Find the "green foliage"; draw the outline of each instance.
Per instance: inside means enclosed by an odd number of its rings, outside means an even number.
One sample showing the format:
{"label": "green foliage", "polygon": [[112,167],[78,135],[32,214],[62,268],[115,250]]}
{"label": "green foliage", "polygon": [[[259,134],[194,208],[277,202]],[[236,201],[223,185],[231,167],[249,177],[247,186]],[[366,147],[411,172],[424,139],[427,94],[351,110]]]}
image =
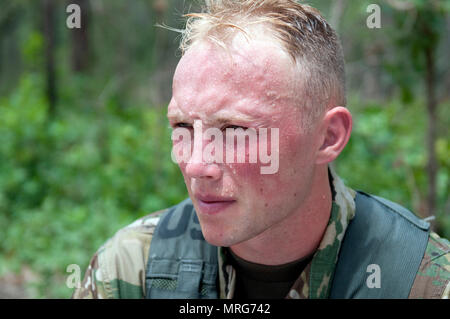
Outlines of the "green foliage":
{"label": "green foliage", "polygon": [[41,66],[44,64],[44,54],[43,56],[44,48],[44,39],[41,33],[36,31],[32,31],[28,36],[27,40],[25,41],[21,50],[23,54],[23,59],[30,67]]}
{"label": "green foliage", "polygon": [[170,159],[170,134],[164,108],[123,108],[110,99],[103,108],[87,110],[67,105],[55,118],[49,119],[47,112],[47,104],[43,95],[41,79],[35,75],[29,75],[24,77],[16,91],[0,101],[0,221],[3,230],[0,234],[0,274],[12,270],[19,271],[22,266],[27,265],[41,276],[36,283],[40,296],[53,297],[67,297],[72,292],[64,286],[65,270],[68,264],[77,264],[85,268],[91,256],[107,238],[120,228],[140,217],[178,202],[187,196],[182,178],[177,167]]}
{"label": "green foliage", "polygon": [[[382,106],[376,103],[365,103],[354,97],[350,102],[354,123],[351,139],[337,161],[338,172],[346,181],[353,188],[378,195],[399,203],[421,216],[427,191],[427,178],[425,170],[427,161],[425,142],[426,117],[424,116],[423,101],[417,100],[410,104],[402,104],[399,99],[394,99]],[[450,237],[450,217],[447,211],[450,181],[449,142],[448,138],[441,137],[436,144],[436,152],[440,167],[438,173],[438,189],[437,210],[434,214],[437,220],[438,232],[445,237]],[[449,119],[450,104],[440,106],[440,118]],[[448,120],[443,120],[442,126],[449,126]]]}
{"label": "green foliage", "polygon": [[[166,8],[155,8],[159,2],[140,0],[130,6],[125,1],[92,2],[91,19],[89,24],[90,68],[76,75],[70,70],[73,41],[71,31],[65,27],[65,3],[55,2],[55,71],[58,100],[56,115],[49,116],[44,84],[46,39],[42,29],[43,13],[41,2],[0,0],[0,94],[7,94],[0,101],[0,269],[0,275],[27,267],[37,275],[33,285],[37,289],[39,297],[68,297],[72,291],[65,286],[66,266],[77,263],[84,270],[92,254],[119,229],[141,216],[176,203],[187,196],[183,180],[176,165],[170,160],[170,135],[164,107],[149,106],[147,101],[166,101],[171,77],[166,77],[175,67],[176,35],[154,26],[156,22],[181,28],[180,16],[191,4],[169,0]],[[347,62],[349,92],[363,93],[365,73],[381,74],[376,79],[380,87],[377,102],[366,102],[354,97],[349,102],[355,121],[353,133],[349,144],[337,161],[338,172],[350,186],[397,201],[420,215],[422,211],[427,190],[425,135],[426,121],[423,92],[425,63],[423,49],[436,45],[436,84],[444,93],[448,66],[448,16],[450,1],[411,0],[417,9],[408,11],[396,10],[386,2],[376,1],[382,8],[382,29],[366,28],[367,7],[372,1],[347,1],[339,25]],[[448,101],[439,106],[437,129],[438,137],[435,147],[439,166],[437,181],[438,198],[436,215],[439,234],[450,238],[449,198],[450,146],[448,135],[450,105]],[[336,2],[309,1],[331,17]],[[379,62],[369,66],[369,56],[377,56]]]}

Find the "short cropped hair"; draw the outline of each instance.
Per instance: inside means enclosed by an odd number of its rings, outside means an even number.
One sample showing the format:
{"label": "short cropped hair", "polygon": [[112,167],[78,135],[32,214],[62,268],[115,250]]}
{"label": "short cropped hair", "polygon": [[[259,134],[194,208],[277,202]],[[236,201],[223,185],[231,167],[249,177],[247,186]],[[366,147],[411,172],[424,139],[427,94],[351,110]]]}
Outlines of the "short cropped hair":
{"label": "short cropped hair", "polygon": [[292,0],[206,0],[201,13],[193,13],[185,14],[188,18],[185,29],[182,33],[180,48],[183,54],[197,41],[208,40],[222,47],[226,47],[227,41],[237,32],[243,32],[246,37],[253,36],[247,31],[256,24],[261,24],[269,30],[269,36],[280,43],[282,48],[288,53],[302,78],[304,84],[301,89],[303,105],[310,116],[306,120],[309,124],[331,106],[346,106],[344,60],[341,46],[337,35],[318,10],[310,6],[298,3]]}

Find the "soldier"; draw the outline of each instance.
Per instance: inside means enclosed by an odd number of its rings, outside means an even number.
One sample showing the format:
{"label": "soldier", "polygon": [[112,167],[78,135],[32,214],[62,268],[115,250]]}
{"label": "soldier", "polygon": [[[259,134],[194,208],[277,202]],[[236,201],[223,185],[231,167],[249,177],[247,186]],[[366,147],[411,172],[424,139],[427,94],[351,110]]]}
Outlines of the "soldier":
{"label": "soldier", "polygon": [[[208,1],[204,13],[190,14],[181,43],[183,54],[173,77],[173,95],[168,108],[168,118],[173,128],[186,130],[192,138],[190,159],[178,162],[191,198],[171,208],[147,216],[120,230],[97,251],[90,263],[81,287],[74,292],[73,298],[373,298],[448,298],[450,291],[450,263],[449,242],[429,230],[429,224],[402,207],[385,199],[353,190],[345,186],[330,164],[341,153],[351,135],[352,116],[346,107],[343,54],[336,34],[316,9],[288,0]],[[276,172],[261,174],[262,161],[237,163],[204,160],[202,151],[211,140],[205,138],[204,129],[216,128],[225,135],[238,128],[242,131],[277,128],[280,136],[274,141],[279,163]],[[249,140],[246,153],[263,148],[261,139]]]}

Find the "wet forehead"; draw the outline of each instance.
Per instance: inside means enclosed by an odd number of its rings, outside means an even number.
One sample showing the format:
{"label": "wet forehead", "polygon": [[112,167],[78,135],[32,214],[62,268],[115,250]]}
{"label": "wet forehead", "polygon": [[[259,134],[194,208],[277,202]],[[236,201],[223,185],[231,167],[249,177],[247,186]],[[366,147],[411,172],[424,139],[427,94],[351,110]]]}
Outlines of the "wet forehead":
{"label": "wet forehead", "polygon": [[227,51],[205,42],[200,43],[188,50],[181,60],[175,73],[173,85],[173,98],[169,108],[169,117],[177,113],[187,113],[194,114],[201,111],[205,115],[217,117],[227,116],[234,112],[242,113],[241,115],[257,116],[272,112],[278,113],[277,107],[292,100],[294,93],[293,82],[292,62],[286,53],[274,45],[254,40],[248,42],[244,40],[237,43]]}

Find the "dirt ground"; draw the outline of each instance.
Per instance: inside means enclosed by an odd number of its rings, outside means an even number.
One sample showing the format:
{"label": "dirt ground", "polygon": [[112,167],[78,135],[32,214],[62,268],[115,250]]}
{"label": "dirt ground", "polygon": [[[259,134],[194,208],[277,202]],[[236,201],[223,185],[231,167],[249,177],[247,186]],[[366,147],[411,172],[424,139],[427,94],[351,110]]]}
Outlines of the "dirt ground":
{"label": "dirt ground", "polygon": [[16,278],[14,278],[18,276],[11,275],[7,275],[7,276],[0,278],[0,299],[20,299],[29,298],[29,297],[23,284]]}
{"label": "dirt ground", "polygon": [[27,282],[31,282],[37,279],[37,277],[28,267],[24,267],[20,273],[9,272],[0,277],[0,299],[25,299],[34,298],[35,295],[30,288],[27,288]]}

